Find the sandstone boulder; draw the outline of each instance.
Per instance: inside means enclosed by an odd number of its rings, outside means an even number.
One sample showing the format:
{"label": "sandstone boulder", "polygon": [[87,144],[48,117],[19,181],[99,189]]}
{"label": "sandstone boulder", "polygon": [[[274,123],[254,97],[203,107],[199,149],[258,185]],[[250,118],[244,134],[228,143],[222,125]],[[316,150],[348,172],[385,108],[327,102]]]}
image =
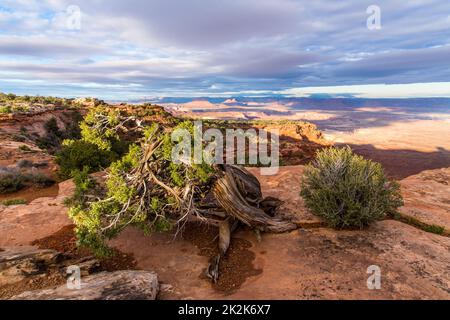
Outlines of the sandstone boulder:
{"label": "sandstone boulder", "polygon": [[6,248],[0,251],[0,286],[16,283],[28,277],[43,273],[47,271],[50,268],[56,267],[63,259],[61,254],[53,250],[43,250],[32,247],[17,247],[15,248]]}

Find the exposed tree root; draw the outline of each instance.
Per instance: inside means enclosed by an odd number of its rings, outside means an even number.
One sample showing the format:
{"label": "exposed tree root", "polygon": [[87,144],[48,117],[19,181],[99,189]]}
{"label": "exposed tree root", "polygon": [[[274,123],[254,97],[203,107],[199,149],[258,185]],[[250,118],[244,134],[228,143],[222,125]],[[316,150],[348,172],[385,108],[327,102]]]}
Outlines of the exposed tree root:
{"label": "exposed tree root", "polygon": [[208,269],[208,275],[213,281],[217,281],[219,274],[219,266],[221,258],[225,255],[229,247],[232,233],[238,224],[241,223],[255,230],[259,236],[260,231],[266,232],[279,233],[287,232],[298,228],[294,223],[271,216],[281,203],[273,198],[263,199],[259,181],[249,172],[241,167],[230,165],[223,166],[224,176],[218,179],[215,184],[213,190],[215,198],[222,209],[227,213],[228,217],[219,224],[219,253],[212,261]]}

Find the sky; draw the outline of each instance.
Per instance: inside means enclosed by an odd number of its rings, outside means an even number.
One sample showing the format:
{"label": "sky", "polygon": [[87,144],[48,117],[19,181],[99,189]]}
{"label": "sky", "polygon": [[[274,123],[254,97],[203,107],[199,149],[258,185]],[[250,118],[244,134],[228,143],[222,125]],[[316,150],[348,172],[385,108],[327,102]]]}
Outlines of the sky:
{"label": "sky", "polygon": [[105,99],[120,100],[161,97],[240,96],[262,96],[279,95],[300,97],[322,94],[341,96],[401,98],[414,97],[450,97],[450,0],[348,0],[344,1],[260,0],[39,0],[0,0],[0,91],[20,94],[66,96],[93,96]]}

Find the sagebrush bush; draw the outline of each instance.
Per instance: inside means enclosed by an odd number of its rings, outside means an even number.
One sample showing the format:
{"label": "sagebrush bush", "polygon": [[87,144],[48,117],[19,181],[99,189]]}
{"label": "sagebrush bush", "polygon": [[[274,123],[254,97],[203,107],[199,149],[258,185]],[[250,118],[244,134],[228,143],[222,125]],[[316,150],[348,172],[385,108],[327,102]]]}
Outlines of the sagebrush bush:
{"label": "sagebrush bush", "polygon": [[32,173],[25,174],[23,175],[26,182],[30,183],[35,186],[42,187],[47,187],[53,185],[55,182],[55,180],[45,174],[38,172],[30,172]]}
{"label": "sagebrush bush", "polygon": [[8,169],[0,171],[0,194],[11,193],[19,191],[25,187],[30,185],[40,187],[45,187],[50,186],[56,182],[50,177],[42,173],[29,171],[27,172],[22,172],[18,170],[14,169]]}
{"label": "sagebrush bush", "polygon": [[24,176],[17,172],[5,172],[0,174],[0,194],[8,193],[12,193],[18,191],[24,187],[25,180]]}
{"label": "sagebrush bush", "polygon": [[395,212],[403,203],[398,183],[388,180],[381,165],[353,153],[349,146],[345,148],[327,148],[318,152],[315,160],[305,168],[302,183],[301,195],[305,201],[306,206],[315,214],[326,220],[330,226],[338,229],[351,228],[362,228],[374,221],[382,219],[386,214]]}
{"label": "sagebrush bush", "polygon": [[16,165],[19,168],[29,168],[33,167],[34,164],[33,161],[26,159],[22,159],[18,161]]}

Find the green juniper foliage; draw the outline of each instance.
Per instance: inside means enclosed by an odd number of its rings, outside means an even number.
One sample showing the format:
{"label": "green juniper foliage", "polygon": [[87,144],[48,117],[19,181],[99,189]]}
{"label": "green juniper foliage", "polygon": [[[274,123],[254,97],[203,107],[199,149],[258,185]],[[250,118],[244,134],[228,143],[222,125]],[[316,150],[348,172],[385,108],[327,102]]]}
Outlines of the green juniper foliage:
{"label": "green juniper foliage", "polygon": [[62,148],[56,153],[56,161],[60,168],[60,174],[62,178],[67,179],[72,177],[74,172],[82,170],[87,166],[90,172],[95,172],[106,168],[114,161],[120,158],[127,150],[127,143],[123,143],[114,127],[120,123],[119,115],[117,111],[107,111],[105,107],[100,106],[91,110],[80,124],[81,134],[81,139],[77,140],[70,139],[63,141]]}
{"label": "green juniper foliage", "polygon": [[344,148],[328,148],[318,152],[317,156],[313,163],[305,168],[302,184],[301,196],[304,198],[306,206],[315,214],[326,220],[332,228],[363,228],[372,222],[383,218],[388,214],[393,212],[404,203],[399,190],[399,184],[386,178],[382,166],[378,163],[373,162],[353,153],[349,146]]}
{"label": "green juniper foliage", "polygon": [[96,172],[108,167],[112,161],[116,160],[117,155],[110,151],[99,149],[95,144],[82,140],[65,140],[61,149],[56,155],[56,162],[60,167],[59,173],[62,179],[68,179],[73,177],[74,173],[87,167],[89,168],[89,172]]}
{"label": "green juniper foliage", "polygon": [[89,176],[89,172],[90,168],[86,166],[81,170],[77,170],[73,172],[73,181],[75,185],[75,189],[74,193],[72,197],[65,200],[65,205],[71,207],[69,206],[83,205],[85,198],[97,185],[94,179]]}
{"label": "green juniper foliage", "polygon": [[73,197],[65,199],[65,205],[69,207],[69,217],[72,218],[76,226],[77,226],[75,230],[78,240],[78,245],[92,248],[100,256],[108,256],[111,252],[107,246],[100,240],[96,234],[96,230],[97,224],[95,216],[88,216],[85,212],[89,207],[87,200],[89,196],[94,196],[98,193],[97,184],[93,178],[89,176],[90,168],[86,166],[81,170],[76,170],[72,172],[75,189]]}
{"label": "green juniper foliage", "polygon": [[105,107],[99,106],[88,113],[80,125],[81,130],[82,140],[89,142],[98,146],[99,150],[111,151],[114,143],[120,140],[117,130],[113,129],[120,123],[120,115],[118,110],[107,111]]}
{"label": "green juniper foliage", "polygon": [[[175,223],[171,215],[181,209],[175,195],[170,192],[167,188],[178,193],[188,185],[193,186],[190,192],[201,189],[202,185],[207,184],[213,175],[213,169],[205,163],[197,165],[176,164],[172,162],[172,152],[174,145],[171,138],[171,130],[160,128],[156,123],[144,128],[139,144],[135,143],[130,145],[127,153],[118,160],[111,163],[108,170],[108,175],[102,192],[94,197],[88,197],[86,193],[95,193],[93,185],[87,180],[91,168],[86,167],[81,171],[75,171],[75,182],[77,186],[74,198],[66,203],[71,206],[69,214],[77,226],[76,230],[80,245],[88,246],[101,255],[108,254],[109,250],[105,244],[107,240],[115,236],[127,226],[132,225],[142,228],[146,233],[171,230]],[[120,139],[112,130],[106,136],[90,129],[90,127],[82,125],[83,139],[90,138],[89,143],[95,144],[99,150],[106,152],[111,149],[110,138]],[[187,121],[172,129],[186,129],[192,134],[194,130],[193,122]],[[150,172],[163,181],[166,187],[161,186],[151,176],[144,176]],[[84,123],[92,123],[96,117],[92,113]],[[153,155],[143,162],[146,152],[151,149]],[[108,117],[114,125],[118,123],[114,116]]]}

